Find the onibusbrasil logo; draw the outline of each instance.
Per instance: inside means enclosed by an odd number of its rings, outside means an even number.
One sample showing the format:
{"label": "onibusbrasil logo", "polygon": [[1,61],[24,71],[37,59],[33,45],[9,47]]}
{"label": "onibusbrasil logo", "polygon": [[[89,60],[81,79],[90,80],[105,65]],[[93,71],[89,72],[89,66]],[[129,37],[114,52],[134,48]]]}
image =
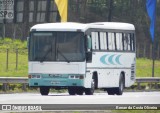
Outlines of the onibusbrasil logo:
{"label": "onibusbrasil logo", "polygon": [[120,57],[123,55],[110,54],[106,54],[102,56],[101,55],[100,60],[101,62],[106,65],[122,65],[121,61],[120,63]]}

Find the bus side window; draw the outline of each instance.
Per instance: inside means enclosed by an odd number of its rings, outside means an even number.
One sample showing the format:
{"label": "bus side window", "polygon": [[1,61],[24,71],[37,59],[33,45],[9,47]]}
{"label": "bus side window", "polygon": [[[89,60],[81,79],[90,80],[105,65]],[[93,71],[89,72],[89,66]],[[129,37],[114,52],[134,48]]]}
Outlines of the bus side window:
{"label": "bus side window", "polygon": [[116,38],[117,50],[118,50],[122,51],[123,49],[122,37],[122,33],[116,33]]}
{"label": "bus side window", "polygon": [[126,33],[125,32],[123,40],[124,42],[124,51],[130,51],[130,40],[129,35],[130,34]]}
{"label": "bus side window", "polygon": [[132,34],[133,38],[132,36],[133,44],[133,50],[134,52],[136,48],[135,43],[135,34]]}
{"label": "bus side window", "polygon": [[114,33],[108,32],[108,46],[109,50],[115,50],[115,40]]}
{"label": "bus side window", "polygon": [[100,32],[100,48],[103,50],[107,50],[107,39],[106,32]]}
{"label": "bus side window", "polygon": [[99,45],[98,32],[93,32],[91,33],[92,41],[92,49],[95,50],[99,50]]}
{"label": "bus side window", "polygon": [[130,34],[128,34],[128,51],[131,51],[131,43]]}
{"label": "bus side window", "polygon": [[134,38],[134,34],[132,33],[130,34],[131,46],[131,51],[135,51],[135,47]]}

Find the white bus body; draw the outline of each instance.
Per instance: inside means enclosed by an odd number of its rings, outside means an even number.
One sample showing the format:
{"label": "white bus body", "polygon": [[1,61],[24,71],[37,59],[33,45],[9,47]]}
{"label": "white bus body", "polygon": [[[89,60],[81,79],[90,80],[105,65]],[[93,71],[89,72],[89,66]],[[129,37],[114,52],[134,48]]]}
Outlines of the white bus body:
{"label": "white bus body", "polygon": [[30,31],[29,46],[29,86],[36,86],[40,87],[40,93],[43,95],[48,95],[50,87],[57,88],[68,88],[69,95],[74,95],[76,94],[81,95],[85,92],[86,95],[92,95],[97,88],[104,89],[111,95],[117,94],[118,95],[122,95],[124,87],[130,87],[135,81],[136,56],[135,41],[135,29],[134,25],[126,23],[106,22],[91,23],[87,24],[75,23],[68,22],[66,23],[57,23],[39,24],[32,27]]}

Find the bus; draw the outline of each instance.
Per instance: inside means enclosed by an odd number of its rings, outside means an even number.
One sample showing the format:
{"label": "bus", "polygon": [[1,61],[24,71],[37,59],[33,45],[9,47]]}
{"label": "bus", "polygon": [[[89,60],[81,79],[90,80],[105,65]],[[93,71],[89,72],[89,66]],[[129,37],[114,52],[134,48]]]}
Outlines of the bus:
{"label": "bus", "polygon": [[63,23],[47,23],[34,25],[30,30],[30,35],[28,39],[29,61],[29,86],[34,87],[39,87],[41,95],[49,95],[50,88],[59,89],[67,89],[70,96],[71,95],[93,95],[96,88],[97,89],[101,89],[105,91],[110,95],[122,95],[125,87],[129,87],[134,84],[135,80],[136,56],[136,49],[135,28],[133,24],[116,22],[107,22],[83,23],[65,22]]}

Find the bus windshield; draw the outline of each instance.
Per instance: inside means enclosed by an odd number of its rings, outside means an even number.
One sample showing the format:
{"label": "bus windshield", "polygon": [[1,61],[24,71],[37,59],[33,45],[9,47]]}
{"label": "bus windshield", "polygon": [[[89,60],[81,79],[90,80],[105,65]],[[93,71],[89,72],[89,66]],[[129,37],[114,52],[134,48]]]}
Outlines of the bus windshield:
{"label": "bus windshield", "polygon": [[84,61],[85,58],[84,33],[80,32],[32,32],[31,35],[29,43],[29,61],[41,61],[39,62],[48,61],[56,61],[71,62],[75,62]]}

